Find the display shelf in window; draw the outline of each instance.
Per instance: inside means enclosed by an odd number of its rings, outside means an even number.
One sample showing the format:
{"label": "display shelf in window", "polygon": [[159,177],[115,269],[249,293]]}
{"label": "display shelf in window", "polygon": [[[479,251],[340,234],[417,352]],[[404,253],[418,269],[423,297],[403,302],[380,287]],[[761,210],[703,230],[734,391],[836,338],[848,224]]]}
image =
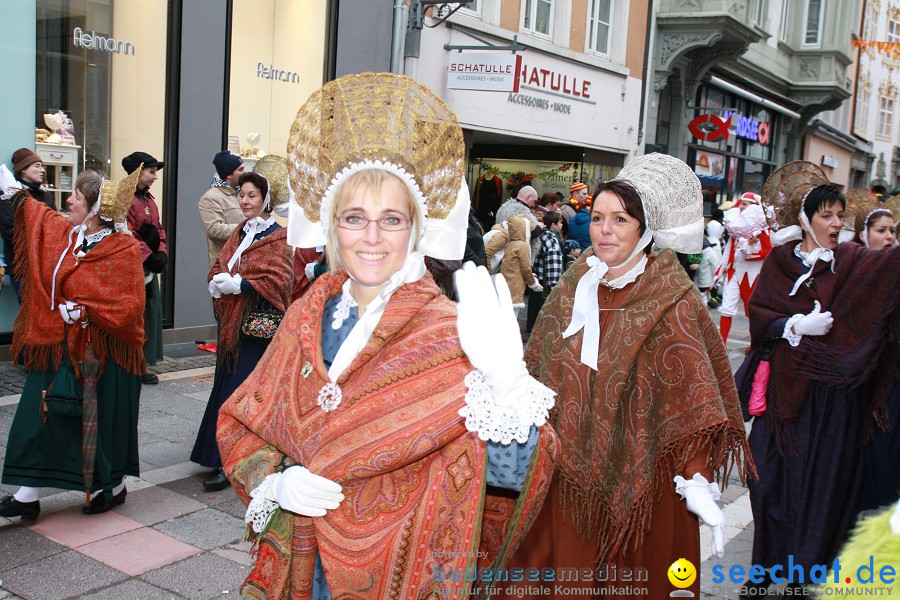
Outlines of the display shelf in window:
{"label": "display shelf in window", "polygon": [[66,200],[74,191],[74,185],[79,172],[78,165],[78,153],[82,146],[60,144],[36,143],[36,152],[40,157],[46,169],[45,185],[54,195],[54,199],[57,210],[63,208]]}

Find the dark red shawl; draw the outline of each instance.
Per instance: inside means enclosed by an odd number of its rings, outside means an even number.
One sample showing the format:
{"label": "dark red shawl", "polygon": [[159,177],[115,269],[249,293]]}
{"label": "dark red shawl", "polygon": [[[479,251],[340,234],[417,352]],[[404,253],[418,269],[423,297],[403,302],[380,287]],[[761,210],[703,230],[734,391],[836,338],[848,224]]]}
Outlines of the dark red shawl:
{"label": "dark red shawl", "polygon": [[[897,275],[900,270],[900,253],[897,248],[876,252],[851,242],[841,244],[835,251],[835,272],[831,273],[831,264],[818,261],[811,278],[800,287],[794,296],[788,295],[797,278],[809,270],[794,254],[794,247],[800,242],[791,242],[773,250],[765,262],[749,304],[751,349],[761,348],[769,325],[777,319],[812,312],[815,299],[821,303],[822,311],[832,311],[834,326],[826,336],[804,336],[796,349],[783,340],[774,343],[770,357],[772,369],[767,392],[768,410],[773,412],[772,426],[779,432],[779,444],[784,441],[785,426],[798,416],[807,398],[810,381],[818,381],[838,388],[856,389],[869,381],[889,342],[896,342],[900,328],[900,317],[897,309],[900,296]],[[886,413],[883,394],[867,394],[865,412],[872,426],[875,420],[883,423]]]}

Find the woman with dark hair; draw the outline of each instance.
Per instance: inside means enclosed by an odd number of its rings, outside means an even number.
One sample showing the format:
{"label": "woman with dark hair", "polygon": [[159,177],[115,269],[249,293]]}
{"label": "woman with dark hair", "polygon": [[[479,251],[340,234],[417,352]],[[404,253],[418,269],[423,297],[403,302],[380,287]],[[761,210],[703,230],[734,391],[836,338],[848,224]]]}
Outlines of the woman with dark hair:
{"label": "woman with dark hair", "polygon": [[[703,223],[699,181],[688,166],[671,156],[652,154],[632,159],[615,179],[599,185],[590,212],[590,247],[561,278],[543,306],[524,355],[529,371],[559,395],[550,420],[560,439],[557,466],[547,499],[532,529],[510,562],[510,568],[598,569],[601,565],[632,569],[648,592],[627,597],[663,598],[672,588],[666,575],[671,563],[683,557],[699,565],[700,547],[698,516],[713,528],[714,551],[722,553],[724,518],[716,503],[720,493],[714,478],[725,478],[746,445],[734,383],[724,345],[697,290],[682,270],[673,251],[698,251],[702,243]],[[508,590],[509,597],[531,597],[526,589]],[[651,241],[665,249],[657,255],[651,252]],[[699,596],[699,579],[689,589]]]}
{"label": "woman with dark hair", "polygon": [[[771,369],[765,389],[765,404],[746,404],[744,412],[755,417],[749,441],[758,476],[749,486],[755,526],[752,563],[768,568],[791,561],[809,573],[813,565],[831,564],[855,519],[862,472],[862,446],[875,427],[887,425],[886,394],[872,392],[873,370],[888,349],[896,346],[900,323],[897,309],[900,256],[895,249],[874,253],[856,244],[838,244],[846,200],[815,164],[797,160],[777,170],[767,181],[763,196],[775,206],[778,228],[772,239],[778,245],[765,261],[749,305],[751,352],[736,376],[745,402],[750,395],[750,384],[764,357]],[[779,576],[774,572],[751,586],[765,588]]]}
{"label": "woman with dark hair", "polygon": [[543,216],[548,213],[554,212],[558,212],[563,200],[555,193],[547,192],[540,197],[534,211],[535,217],[541,222],[543,222]]}
{"label": "woman with dark hair", "polygon": [[125,222],[140,172],[139,166],[122,182],[104,181],[92,170],[79,174],[73,195],[67,200],[69,214],[65,218],[23,190],[12,197],[16,211],[14,238],[17,252],[17,276],[23,280],[23,304],[15,322],[11,356],[23,361],[28,374],[10,431],[3,468],[3,483],[22,486],[13,494],[0,500],[0,517],[20,516],[23,521],[35,521],[39,515],[41,487],[99,492],[85,501],[84,514],[99,514],[126,501],[125,475],[139,476],[137,424],[141,376],[145,371],[143,348],[144,285],[138,240],[132,237]]}
{"label": "woman with dark hair", "polygon": [[[245,218],[224,246],[208,276],[209,287],[219,328],[216,368],[212,392],[190,458],[194,461],[213,470],[203,484],[204,491],[217,491],[228,487],[216,439],[216,424],[220,407],[254,369],[268,346],[290,302],[294,281],[292,252],[286,241],[286,231],[271,215],[273,202],[280,204],[288,200],[285,165],[283,181],[270,181],[258,173],[251,172],[242,174],[239,180],[239,204]],[[270,194],[270,185],[284,188],[282,194]]]}

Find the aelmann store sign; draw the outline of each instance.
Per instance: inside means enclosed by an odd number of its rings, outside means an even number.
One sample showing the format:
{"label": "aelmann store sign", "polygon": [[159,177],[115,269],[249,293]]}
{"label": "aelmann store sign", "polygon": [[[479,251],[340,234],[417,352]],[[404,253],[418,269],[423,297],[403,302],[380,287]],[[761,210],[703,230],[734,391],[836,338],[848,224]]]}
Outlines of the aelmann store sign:
{"label": "aelmann store sign", "polygon": [[770,138],[770,123],[729,111],[724,111],[723,115],[725,119],[732,117],[732,123],[736,126],[735,135],[741,138],[767,145]]}
{"label": "aelmann store sign", "polygon": [[521,55],[489,53],[459,53],[450,55],[448,67],[447,88],[452,89],[487,91],[518,92],[519,83],[518,76]]}

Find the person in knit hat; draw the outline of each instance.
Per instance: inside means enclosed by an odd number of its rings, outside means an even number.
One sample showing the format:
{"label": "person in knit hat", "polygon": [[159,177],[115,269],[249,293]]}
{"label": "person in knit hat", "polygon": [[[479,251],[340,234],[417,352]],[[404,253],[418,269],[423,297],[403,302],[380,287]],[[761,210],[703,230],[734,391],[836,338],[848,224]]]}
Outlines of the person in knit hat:
{"label": "person in knit hat", "polygon": [[215,155],[212,162],[216,172],[213,176],[208,190],[204,193],[199,202],[199,212],[208,241],[208,257],[211,268],[215,262],[216,258],[238,224],[244,220],[237,196],[237,183],[245,168],[242,158],[224,150]]}
{"label": "person in knit hat", "polygon": [[560,207],[560,211],[563,215],[567,222],[575,215],[589,195],[588,186],[582,182],[574,182],[570,188],[570,195],[567,201]]}
{"label": "person in knit hat", "polygon": [[7,270],[12,277],[17,296],[20,292],[20,283],[15,270],[15,259],[12,239],[13,235],[15,215],[10,202],[16,188],[24,190],[33,198],[56,210],[55,200],[53,193],[43,188],[44,171],[41,157],[27,148],[20,148],[13,153],[11,161],[15,178],[15,183],[11,184],[8,189],[1,190],[4,196],[0,196],[0,235],[2,235]]}

